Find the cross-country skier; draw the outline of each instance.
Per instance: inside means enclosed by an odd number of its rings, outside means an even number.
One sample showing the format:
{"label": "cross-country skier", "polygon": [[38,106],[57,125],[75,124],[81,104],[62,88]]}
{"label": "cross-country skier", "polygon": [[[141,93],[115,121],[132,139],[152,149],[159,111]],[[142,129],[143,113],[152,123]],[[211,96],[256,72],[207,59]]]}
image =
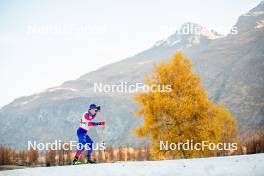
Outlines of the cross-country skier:
{"label": "cross-country skier", "polygon": [[[91,139],[87,134],[87,130],[88,131],[90,126],[106,125],[105,124],[105,122],[95,122],[91,121],[96,117],[97,112],[100,111],[100,106],[96,106],[95,104],[91,104],[88,111],[84,113],[82,117],[80,122],[80,126],[77,130],[77,134],[79,143],[83,145],[81,146],[88,145],[89,147],[86,146],[87,150],[86,157],[87,163],[95,163],[95,160],[91,160],[91,157],[93,141]],[[74,165],[78,163],[79,156],[80,156],[84,148],[83,147],[77,149],[75,157],[73,161],[73,163]]]}

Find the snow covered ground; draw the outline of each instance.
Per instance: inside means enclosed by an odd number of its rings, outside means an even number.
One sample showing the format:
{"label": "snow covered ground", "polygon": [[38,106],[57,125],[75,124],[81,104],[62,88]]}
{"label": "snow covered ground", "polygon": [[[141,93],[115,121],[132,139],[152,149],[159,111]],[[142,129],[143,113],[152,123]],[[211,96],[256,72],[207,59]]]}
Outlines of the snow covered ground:
{"label": "snow covered ground", "polygon": [[47,167],[31,168],[14,170],[2,171],[0,172],[0,176],[69,176],[80,176],[84,175],[103,176],[264,176],[264,154],[256,154],[254,155],[243,155],[239,156],[219,157],[192,159],[173,160],[157,161],[128,162],[98,164],[92,165],[65,166]]}

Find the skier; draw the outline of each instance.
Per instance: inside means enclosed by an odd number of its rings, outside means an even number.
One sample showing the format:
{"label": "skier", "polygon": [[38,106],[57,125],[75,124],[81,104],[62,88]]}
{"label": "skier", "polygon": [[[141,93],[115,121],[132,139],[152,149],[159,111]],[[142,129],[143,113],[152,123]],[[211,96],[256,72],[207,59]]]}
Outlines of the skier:
{"label": "skier", "polygon": [[[102,121],[100,122],[95,122],[91,121],[96,117],[98,111],[100,111],[100,106],[96,106],[95,104],[91,104],[87,112],[84,113],[81,119],[79,128],[77,130],[77,134],[79,143],[83,145],[81,146],[87,145],[89,146],[89,148],[86,146],[87,148],[86,159],[87,163],[91,163],[92,164],[96,162],[95,160],[91,160],[91,156],[92,150],[93,141],[91,139],[87,134],[87,130],[88,131],[90,126],[96,126],[100,125],[104,126],[105,124],[106,123]],[[79,156],[80,156],[84,148],[82,147],[81,149],[79,148],[77,149],[73,162],[74,165],[78,163]]]}

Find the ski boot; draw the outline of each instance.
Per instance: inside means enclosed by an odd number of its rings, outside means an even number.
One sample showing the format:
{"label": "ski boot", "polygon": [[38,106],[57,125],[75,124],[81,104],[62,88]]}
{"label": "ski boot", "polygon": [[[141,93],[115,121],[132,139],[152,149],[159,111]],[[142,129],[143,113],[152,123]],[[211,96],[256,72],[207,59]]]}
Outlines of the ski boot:
{"label": "ski boot", "polygon": [[84,163],[89,164],[96,164],[96,160],[95,159],[93,160],[92,161],[90,156],[87,156],[86,158],[86,162]]}
{"label": "ski boot", "polygon": [[73,166],[74,165],[80,164],[80,161],[78,161],[78,157],[74,157],[73,161],[72,162]]}
{"label": "ski boot", "polygon": [[96,164],[96,160],[95,159],[93,160],[89,159],[88,161],[87,159],[87,165],[88,163],[91,164]]}

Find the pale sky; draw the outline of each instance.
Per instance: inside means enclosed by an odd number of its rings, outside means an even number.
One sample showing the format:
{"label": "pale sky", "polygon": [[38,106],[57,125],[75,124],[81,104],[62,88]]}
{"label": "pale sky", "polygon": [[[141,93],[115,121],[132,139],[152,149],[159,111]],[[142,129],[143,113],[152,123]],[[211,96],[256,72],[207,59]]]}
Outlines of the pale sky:
{"label": "pale sky", "polygon": [[[102,66],[125,58],[133,55],[152,46],[157,41],[163,39],[170,35],[174,28],[179,27],[186,22],[193,22],[216,30],[221,33],[228,33],[225,29],[229,29],[235,24],[238,17],[254,7],[261,1],[259,0],[186,0],[182,1],[172,0],[98,0],[94,1],[88,0],[48,0],[44,1],[32,0],[0,0],[0,79],[1,83],[0,92],[0,107],[9,103],[16,98],[36,93],[50,87],[58,86],[65,81],[77,78],[82,75],[98,68]],[[164,31],[164,27],[170,30]]]}

